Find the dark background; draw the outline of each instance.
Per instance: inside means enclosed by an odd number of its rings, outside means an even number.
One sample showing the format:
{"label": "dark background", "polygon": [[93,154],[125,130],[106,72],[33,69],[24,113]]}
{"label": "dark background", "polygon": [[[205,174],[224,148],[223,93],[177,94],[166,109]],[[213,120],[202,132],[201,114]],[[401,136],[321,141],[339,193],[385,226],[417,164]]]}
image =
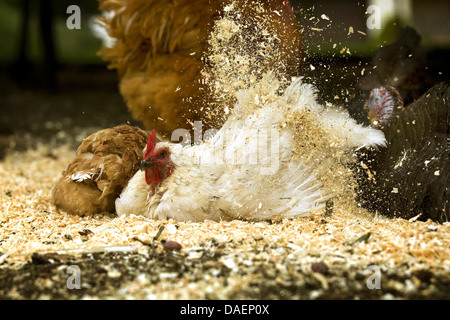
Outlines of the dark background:
{"label": "dark background", "polygon": [[[32,147],[39,143],[59,144],[70,143],[75,147],[85,135],[95,130],[123,123],[141,125],[133,121],[118,90],[118,80],[115,70],[108,70],[106,65],[96,54],[103,42],[95,37],[90,27],[93,17],[99,14],[96,0],[20,0],[5,0],[0,3],[0,31],[2,42],[0,53],[0,159],[10,150],[19,150]],[[397,38],[401,25],[412,25],[422,37],[422,44],[427,53],[427,70],[436,82],[449,79],[450,69],[448,62],[450,51],[450,2],[444,0],[410,1],[411,15],[386,22],[386,27],[377,35],[370,34],[366,26],[368,1],[310,1],[290,0],[303,27],[306,54],[303,72],[307,80],[315,83],[321,92],[321,99],[341,104],[350,109],[352,115],[362,121],[366,120],[363,112],[352,107],[347,99],[335,100],[336,95],[351,97],[355,85],[363,69],[367,67],[379,46],[388,44]],[[74,4],[80,6],[82,22],[80,30],[66,28],[67,7]],[[321,28],[321,32],[313,31],[310,27]],[[349,49],[350,54],[340,52],[344,48]],[[354,33],[349,35],[349,27],[353,27]],[[324,13],[330,20],[321,18]]]}

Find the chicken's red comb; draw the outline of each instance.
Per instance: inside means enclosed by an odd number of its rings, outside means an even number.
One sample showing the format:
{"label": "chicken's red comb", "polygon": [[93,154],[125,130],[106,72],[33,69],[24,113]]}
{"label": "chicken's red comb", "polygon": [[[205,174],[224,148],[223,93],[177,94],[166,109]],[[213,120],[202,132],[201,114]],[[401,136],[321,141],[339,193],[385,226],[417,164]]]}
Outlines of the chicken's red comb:
{"label": "chicken's red comb", "polygon": [[149,135],[146,148],[144,155],[144,159],[148,159],[147,158],[154,149],[156,145],[157,138],[156,137],[156,131],[153,129],[151,133]]}

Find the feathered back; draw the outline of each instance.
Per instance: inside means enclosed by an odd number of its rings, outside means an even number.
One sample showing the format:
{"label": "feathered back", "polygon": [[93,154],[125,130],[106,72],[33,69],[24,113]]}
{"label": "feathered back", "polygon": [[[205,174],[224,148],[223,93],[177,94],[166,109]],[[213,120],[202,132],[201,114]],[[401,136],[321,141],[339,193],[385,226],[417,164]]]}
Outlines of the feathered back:
{"label": "feathered back", "polygon": [[[230,116],[219,132],[207,143],[198,148],[193,148],[196,154],[203,156],[200,160],[202,170],[207,177],[217,177],[217,184],[221,186],[215,204],[221,211],[221,218],[237,216],[249,220],[261,220],[276,217],[292,217],[306,214],[317,208],[323,207],[327,199],[334,196],[353,196],[352,184],[352,174],[348,168],[348,162],[355,148],[370,147],[377,148],[385,145],[384,135],[382,131],[357,124],[345,111],[332,107],[326,108],[316,101],[316,89],[299,78],[292,82],[281,96],[277,91],[279,83],[272,74],[266,74],[261,82],[250,88],[239,92],[234,114]],[[216,148],[211,156],[211,145]]]}
{"label": "feathered back", "polygon": [[397,155],[404,149],[415,149],[423,145],[424,140],[427,140],[441,134],[448,134],[450,123],[449,113],[450,97],[449,82],[443,82],[432,88],[413,104],[409,106],[397,117],[392,122],[386,129],[385,133],[388,143],[389,148],[386,150],[389,158],[395,158],[394,154]]}

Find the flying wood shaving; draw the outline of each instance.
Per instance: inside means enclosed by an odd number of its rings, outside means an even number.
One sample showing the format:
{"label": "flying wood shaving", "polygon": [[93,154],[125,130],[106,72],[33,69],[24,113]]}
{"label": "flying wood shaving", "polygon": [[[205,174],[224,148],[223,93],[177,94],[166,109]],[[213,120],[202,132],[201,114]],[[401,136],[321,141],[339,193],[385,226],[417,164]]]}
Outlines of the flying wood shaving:
{"label": "flying wood shaving", "polygon": [[348,36],[354,33],[354,30],[352,26],[350,26],[348,32],[347,36],[348,34]]}
{"label": "flying wood shaving", "polygon": [[[363,270],[374,264],[392,271],[406,265],[409,272],[426,271],[447,273],[450,268],[450,223],[440,225],[431,221],[423,222],[414,220],[392,219],[375,216],[353,206],[347,207],[340,200],[333,204],[333,214],[324,218],[324,212],[318,212],[307,217],[281,220],[277,223],[261,222],[254,223],[242,221],[193,223],[168,220],[163,223],[167,230],[174,230],[169,239],[162,233],[160,239],[175,241],[182,245],[182,252],[193,261],[199,260],[205,249],[204,244],[213,241],[227,248],[222,259],[234,262],[238,269],[242,266],[267,264],[272,267],[286,268],[284,262],[289,261],[299,266],[308,266],[319,261],[332,268],[351,270],[358,268]],[[14,266],[18,268],[31,259],[33,252],[56,252],[71,255],[94,252],[123,251],[136,251],[144,255],[148,255],[148,246],[135,242],[134,237],[150,244],[163,222],[134,216],[119,218],[113,216],[79,217],[55,212],[50,202],[51,189],[74,152],[65,147],[53,151],[59,158],[48,157],[48,149],[41,148],[37,150],[11,154],[0,165],[0,177],[3,182],[0,186],[0,267]],[[243,275],[231,269],[224,287],[222,278],[211,277],[181,285],[172,281],[161,281],[144,285],[140,276],[131,284],[120,284],[130,290],[128,295],[133,296],[133,292],[146,292],[154,299],[201,299],[210,296],[208,292],[214,292],[217,298],[227,298],[230,291],[250,287],[261,277],[259,273]],[[370,240],[355,243],[351,247],[343,244],[371,232]],[[78,232],[88,228],[94,233],[85,242]],[[154,249],[163,252],[162,245]],[[71,235],[71,241],[65,235]]]}
{"label": "flying wood shaving", "polygon": [[[240,90],[245,89],[258,82],[266,73],[271,72],[282,82],[287,82],[285,59],[279,38],[266,15],[255,16],[243,14],[234,2],[226,8],[224,16],[216,21],[209,39],[209,51],[207,59],[211,65],[202,72],[208,85],[219,105],[218,110],[211,110],[218,117],[227,118],[228,112],[223,113],[224,105],[229,105],[236,100],[235,95]],[[262,12],[264,7],[259,4],[255,3],[256,9]]]}

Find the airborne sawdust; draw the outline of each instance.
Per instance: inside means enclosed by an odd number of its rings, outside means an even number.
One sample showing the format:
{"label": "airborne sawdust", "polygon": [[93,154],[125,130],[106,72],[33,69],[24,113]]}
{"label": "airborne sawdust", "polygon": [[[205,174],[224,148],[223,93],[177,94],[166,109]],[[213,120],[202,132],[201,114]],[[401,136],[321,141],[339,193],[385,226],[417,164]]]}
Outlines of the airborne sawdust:
{"label": "airborne sawdust", "polygon": [[224,16],[216,21],[209,39],[209,52],[206,58],[208,67],[203,70],[203,76],[215,100],[214,107],[210,107],[211,114],[225,121],[231,111],[228,106],[236,103],[236,93],[241,90],[246,89],[256,84],[269,72],[275,74],[280,86],[284,88],[290,79],[286,79],[286,66],[283,62],[283,51],[278,38],[268,20],[263,7],[259,4],[253,2],[248,4],[256,7],[255,11],[261,15],[244,15],[234,2],[224,8]]}
{"label": "airborne sawdust", "polygon": [[[210,52],[208,58],[211,68],[203,71],[212,93],[219,102],[219,107],[212,112],[226,119],[227,115],[234,111],[228,109],[229,101],[236,102],[239,95],[239,105],[244,104],[248,114],[262,105],[276,103],[282,110],[290,107],[283,96],[284,90],[292,80],[286,77],[286,67],[283,63],[284,59],[277,36],[269,27],[269,22],[265,17],[263,7],[256,8],[262,14],[248,17],[242,14],[233,3],[225,7],[225,15],[216,22],[209,40]],[[293,113],[288,117],[283,125],[293,128],[296,135],[295,139],[296,143],[294,153],[308,167],[318,168],[314,171],[329,195],[339,196],[334,200],[335,205],[344,205],[346,209],[361,211],[356,205],[354,190],[356,186],[356,182],[348,166],[356,164],[356,156],[347,153],[343,142],[322,128],[316,116],[307,110]]]}

